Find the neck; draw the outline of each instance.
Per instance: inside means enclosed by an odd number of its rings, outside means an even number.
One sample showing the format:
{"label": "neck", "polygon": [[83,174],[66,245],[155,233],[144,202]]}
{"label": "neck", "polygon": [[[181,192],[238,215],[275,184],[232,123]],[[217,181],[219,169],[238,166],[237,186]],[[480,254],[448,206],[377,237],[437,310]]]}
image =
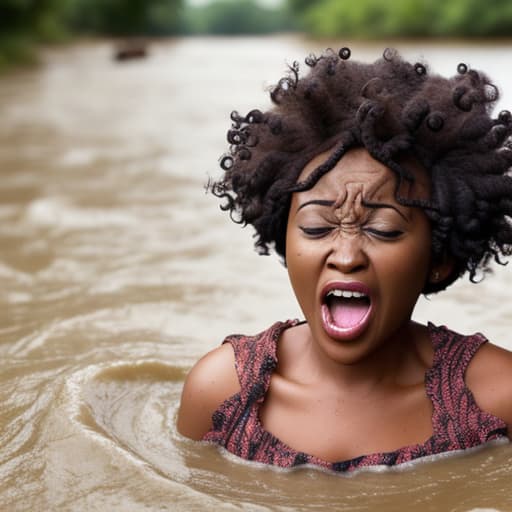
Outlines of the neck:
{"label": "neck", "polygon": [[334,384],[337,388],[365,391],[369,392],[384,385],[402,385],[415,384],[423,380],[426,369],[430,366],[429,361],[430,355],[426,353],[429,344],[424,343],[427,336],[425,327],[411,321],[398,330],[378,347],[367,355],[355,358],[352,362],[348,354],[354,347],[348,346],[345,362],[341,356],[337,360],[331,355],[326,353],[319,344],[310,339],[307,350],[303,355],[309,360],[310,369],[308,380],[331,385]]}

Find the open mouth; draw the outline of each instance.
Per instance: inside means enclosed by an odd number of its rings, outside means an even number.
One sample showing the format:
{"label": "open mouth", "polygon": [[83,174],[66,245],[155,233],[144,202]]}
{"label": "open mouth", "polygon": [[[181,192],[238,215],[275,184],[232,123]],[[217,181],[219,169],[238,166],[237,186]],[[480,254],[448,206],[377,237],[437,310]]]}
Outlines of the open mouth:
{"label": "open mouth", "polygon": [[338,338],[355,337],[366,327],[371,309],[371,300],[369,295],[366,291],[358,290],[349,290],[344,287],[331,287],[323,294],[322,311],[322,318],[325,328],[329,335]]}

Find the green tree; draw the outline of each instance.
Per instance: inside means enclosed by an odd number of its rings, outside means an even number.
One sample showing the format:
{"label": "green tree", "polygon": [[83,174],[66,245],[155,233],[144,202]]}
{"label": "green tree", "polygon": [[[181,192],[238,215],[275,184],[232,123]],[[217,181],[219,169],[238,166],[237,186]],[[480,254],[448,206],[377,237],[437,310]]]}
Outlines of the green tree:
{"label": "green tree", "polygon": [[63,19],[66,6],[66,0],[3,0],[0,4],[0,34],[3,36],[17,34],[23,34],[32,38],[41,40],[50,41],[60,36],[64,31]]}
{"label": "green tree", "polygon": [[512,32],[512,2],[508,0],[431,0],[348,0],[319,0],[311,2],[300,0],[288,0],[288,7],[300,21],[300,26],[308,33],[321,37],[354,37],[369,38],[437,36],[450,37],[474,37],[509,36]]}
{"label": "green tree", "polygon": [[485,3],[477,0],[451,0],[442,4],[441,10],[441,14],[436,21],[434,28],[436,33],[443,34],[448,32],[456,36],[473,36],[477,37],[494,36],[510,37],[512,33],[512,2],[509,0],[487,0]]}
{"label": "green tree", "polygon": [[35,61],[34,45],[41,42],[53,42],[61,40],[66,36],[65,21],[66,0],[1,0],[0,7],[0,71],[14,63],[26,63]]}
{"label": "green tree", "polygon": [[183,0],[0,0],[0,70],[15,62],[30,62],[35,60],[35,46],[41,42],[53,42],[61,40],[76,32],[83,32],[97,34],[119,35],[168,34],[178,31]]}
{"label": "green tree", "polygon": [[185,11],[184,25],[187,32],[195,34],[259,34],[292,29],[291,17],[286,9],[273,9],[263,7],[253,0],[215,0],[203,7],[189,8]]}
{"label": "green tree", "polygon": [[388,2],[381,0],[358,0],[358,2],[350,2],[334,0],[322,0],[303,13],[304,27],[316,36],[333,37],[337,36],[371,38],[388,37],[411,37],[428,35],[432,18],[435,17],[435,2],[431,0],[395,0]]}
{"label": "green tree", "polygon": [[288,4],[291,11],[297,14],[303,14],[309,9],[317,5],[322,3],[322,1],[298,0],[288,0]]}
{"label": "green tree", "polygon": [[182,0],[73,0],[70,9],[70,24],[77,31],[119,36],[136,35],[147,35],[155,33],[168,34],[176,32],[179,26],[180,16],[180,10],[183,4]]}

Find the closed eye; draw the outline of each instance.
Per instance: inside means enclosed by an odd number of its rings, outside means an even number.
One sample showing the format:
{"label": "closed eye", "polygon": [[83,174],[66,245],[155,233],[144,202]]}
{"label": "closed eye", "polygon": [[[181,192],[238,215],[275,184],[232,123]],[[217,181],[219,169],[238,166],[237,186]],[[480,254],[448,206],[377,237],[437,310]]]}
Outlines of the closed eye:
{"label": "closed eye", "polygon": [[373,228],[364,228],[364,231],[378,238],[386,239],[387,240],[391,240],[399,238],[403,233],[403,231],[397,230],[392,230],[388,231],[380,230]]}
{"label": "closed eye", "polygon": [[326,235],[332,231],[335,228],[326,226],[327,227],[309,227],[299,226],[299,227],[304,234],[309,237],[314,238],[320,238]]}

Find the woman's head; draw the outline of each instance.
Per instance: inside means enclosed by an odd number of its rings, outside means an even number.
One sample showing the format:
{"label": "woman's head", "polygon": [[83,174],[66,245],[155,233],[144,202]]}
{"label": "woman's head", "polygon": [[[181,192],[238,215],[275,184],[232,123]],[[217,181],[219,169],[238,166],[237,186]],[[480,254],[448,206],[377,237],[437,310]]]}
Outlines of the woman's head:
{"label": "woman's head", "polygon": [[[365,148],[352,148],[329,172],[324,174],[311,189],[293,194],[288,217],[286,245],[286,259],[291,285],[314,337],[336,361],[353,362],[379,345],[408,323],[417,300],[428,281],[435,282],[438,276],[446,277],[451,267],[444,265],[432,265],[430,252],[431,234],[429,220],[420,208],[404,206],[397,201],[393,172],[383,164],[371,157]],[[413,184],[404,184],[401,191],[402,197],[413,200],[429,197],[429,187],[420,168],[414,166],[413,171],[417,178]],[[299,178],[302,182],[320,164],[328,157],[328,153],[316,156],[305,168]],[[333,338],[341,342],[358,339],[358,344],[332,343]]]}
{"label": "woman's head", "polygon": [[[444,289],[467,270],[473,280],[478,270],[485,270],[491,259],[512,253],[512,178],[507,174],[512,158],[508,142],[512,132],[512,117],[507,111],[491,118],[491,109],[498,97],[498,91],[485,75],[460,64],[454,78],[446,79],[430,73],[425,65],[407,63],[392,50],[385,50],[383,58],[369,65],[351,60],[349,50],[345,48],[338,53],[328,50],[320,57],[309,56],[305,63],[312,69],[303,77],[299,76],[298,64],[294,63],[289,72],[271,91],[272,109],[264,113],[255,110],[244,116],[232,113],[233,127],[228,133],[230,152],[222,158],[221,165],[226,171],[222,179],[212,185],[212,192],[228,201],[223,205],[237,222],[253,225],[256,231],[256,247],[264,254],[273,246],[278,254],[285,256],[287,218],[292,194],[313,187],[320,177],[334,168],[349,149],[362,146],[377,160],[393,171],[396,181],[396,199],[401,204],[422,208],[430,220],[432,228],[431,258],[434,263],[450,259],[454,270],[444,281],[425,287],[426,293]],[[430,182],[430,196],[426,199],[409,199],[400,195],[404,184],[413,180],[415,166],[425,168]],[[301,172],[314,157],[324,153],[328,156],[304,179],[299,179]]]}

